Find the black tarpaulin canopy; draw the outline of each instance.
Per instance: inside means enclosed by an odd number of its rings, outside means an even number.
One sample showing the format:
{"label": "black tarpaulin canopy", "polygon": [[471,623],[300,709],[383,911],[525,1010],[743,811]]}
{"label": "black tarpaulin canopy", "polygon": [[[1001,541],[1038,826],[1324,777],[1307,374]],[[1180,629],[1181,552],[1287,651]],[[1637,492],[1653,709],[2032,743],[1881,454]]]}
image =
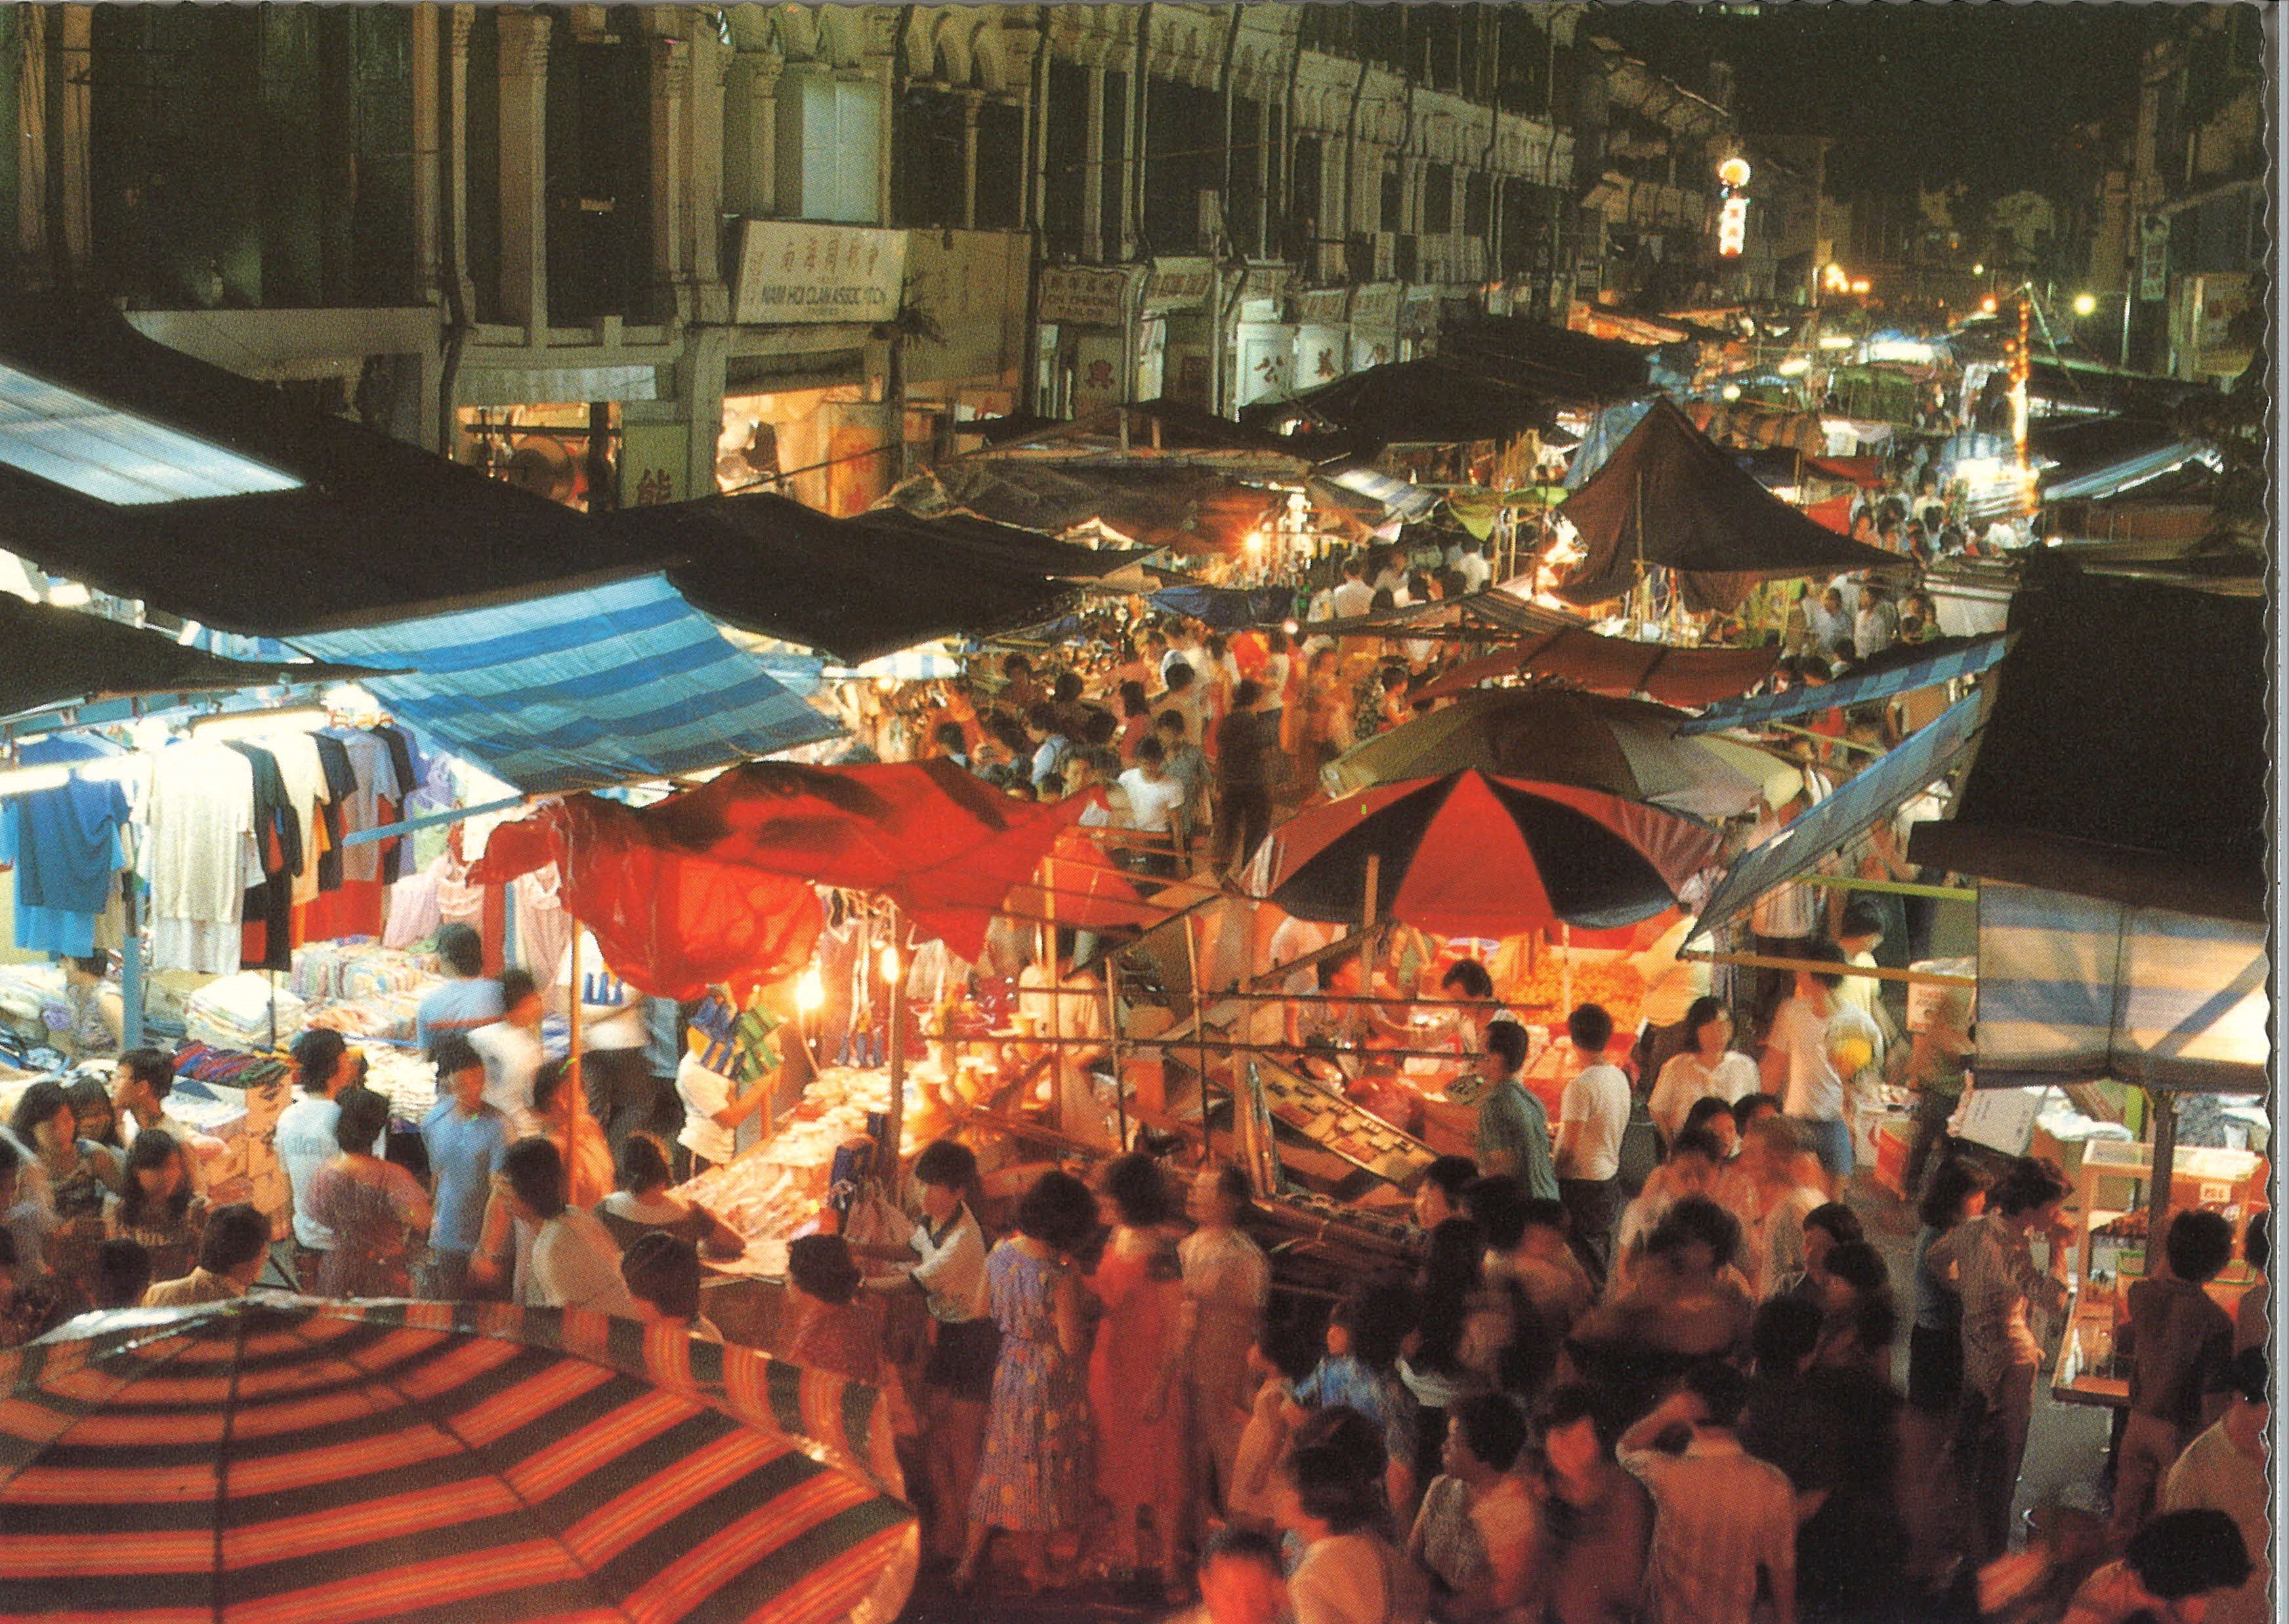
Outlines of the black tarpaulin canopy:
{"label": "black tarpaulin canopy", "polygon": [[2264,919],[2269,794],[2267,599],[2085,573],[2050,548],[2034,551],[2009,621],[2018,641],[1990,677],[1998,690],[1979,760],[1960,790],[1953,819],[1917,824],[1910,840],[1910,860],[1965,873],[2126,904],[2228,919]]}
{"label": "black tarpaulin canopy", "polygon": [[1110,574],[1137,556],[1134,553],[1088,549],[1026,530],[960,515],[925,520],[897,509],[879,509],[845,520],[826,515],[777,495],[756,493],[622,510],[588,521],[630,550],[673,554],[682,560],[668,577],[692,606],[742,629],[818,649],[853,665],[954,633],[982,636],[1050,618],[1076,590],[1076,583]]}
{"label": "black tarpaulin canopy", "polygon": [[1488,374],[1549,398],[1580,406],[1609,404],[1648,393],[1648,348],[1512,316],[1485,316],[1441,334],[1440,355],[1466,370]]}
{"label": "black tarpaulin canopy", "polygon": [[100,407],[124,469],[161,434],[187,435],[211,454],[235,454],[283,477],[243,493],[122,502],[90,493],[116,487],[41,461],[37,471],[0,455],[0,544],[48,570],[229,632],[267,636],[399,617],[416,606],[502,601],[561,581],[631,572],[665,561],[562,506],[359,425],[299,408],[275,390],[143,338],[114,310],[21,295],[0,304],[0,361],[50,432],[63,432]]}
{"label": "black tarpaulin canopy", "polygon": [[1640,563],[1676,571],[1686,607],[1695,611],[1731,609],[1758,579],[1909,568],[1912,561],[1838,535],[1772,495],[1666,400],[1657,401],[1597,474],[1555,510],[1577,528],[1586,555],[1556,593],[1569,601],[1587,605],[1623,597],[1638,583]]}
{"label": "black tarpaulin canopy", "polygon": [[278,684],[354,681],[373,674],[365,667],[317,663],[262,663],[228,659],[180,644],[163,632],[143,629],[76,610],[36,604],[0,593],[0,642],[10,657],[0,664],[0,719],[100,698],[227,691]]}
{"label": "black tarpaulin canopy", "polygon": [[1374,366],[1283,400],[1260,402],[1242,410],[1244,422],[1271,423],[1300,418],[1365,436],[1381,444],[1458,444],[1509,439],[1531,429],[1555,426],[1551,397],[1470,369],[1444,356]]}

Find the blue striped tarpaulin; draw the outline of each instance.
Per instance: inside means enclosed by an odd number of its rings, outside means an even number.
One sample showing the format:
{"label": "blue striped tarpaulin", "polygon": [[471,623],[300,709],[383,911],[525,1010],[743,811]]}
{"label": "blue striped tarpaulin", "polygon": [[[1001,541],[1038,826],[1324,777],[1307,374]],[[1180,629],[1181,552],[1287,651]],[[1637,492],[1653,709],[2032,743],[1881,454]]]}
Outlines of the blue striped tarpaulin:
{"label": "blue striped tarpaulin", "polygon": [[841,728],[773,679],[764,660],[736,647],[659,574],[499,605],[297,637],[295,644],[322,657],[407,670],[409,674],[368,679],[363,685],[398,717],[528,793],[570,791],[695,771],[835,736]]}
{"label": "blue striped tarpaulin", "polygon": [[1988,690],[1981,689],[1956,702],[1944,713],[1846,782],[1836,792],[1797,816],[1776,835],[1737,858],[1723,875],[1699,917],[1691,936],[1697,938],[1751,905],[1757,897],[1801,874],[1944,774],[1984,719]]}
{"label": "blue striped tarpaulin", "polygon": [[1769,721],[1884,698],[1982,673],[2000,660],[2009,647],[2009,633],[1998,633],[1975,639],[1926,659],[1850,676],[1816,687],[1798,687],[1783,693],[1747,697],[1712,704],[1699,716],[1679,724],[1679,735],[1696,735],[1731,728],[1757,727]]}
{"label": "blue striped tarpaulin", "polygon": [[2267,1079],[2269,964],[2263,924],[2200,917],[1987,880],[1980,892],[1977,1087],[2001,1087],[2111,1079],[2154,1088],[2208,1091],[2262,1091]]}

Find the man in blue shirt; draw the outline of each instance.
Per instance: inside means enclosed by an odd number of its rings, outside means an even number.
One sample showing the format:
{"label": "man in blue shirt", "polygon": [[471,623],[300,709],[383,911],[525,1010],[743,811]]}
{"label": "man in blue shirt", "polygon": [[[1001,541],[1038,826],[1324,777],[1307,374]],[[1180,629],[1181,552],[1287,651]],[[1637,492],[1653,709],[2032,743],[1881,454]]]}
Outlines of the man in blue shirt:
{"label": "man in blue shirt", "polygon": [[1479,1108],[1472,1143],[1474,1154],[1483,1173],[1517,1176],[1531,1198],[1555,1198],[1560,1193],[1554,1167],[1546,1111],[1539,1100],[1523,1088],[1519,1079],[1527,1043],[1524,1029],[1513,1022],[1495,1022],[1486,1029],[1480,1075],[1489,1081]]}
{"label": "man in blue shirt", "polygon": [[478,1241],[493,1176],[501,1171],[509,1137],[507,1118],[484,1099],[485,1064],[465,1035],[449,1032],[437,1039],[435,1054],[439,1099],[420,1126],[434,1181],[434,1216],[421,1294],[432,1300],[452,1301],[466,1295],[469,1260]]}
{"label": "man in blue shirt", "polygon": [[503,1013],[498,983],[483,975],[483,944],[477,931],[464,924],[449,922],[439,929],[435,943],[447,978],[424,996],[417,1010],[415,1042],[423,1054],[429,1055],[437,1042],[446,1033],[468,1031],[499,1020]]}

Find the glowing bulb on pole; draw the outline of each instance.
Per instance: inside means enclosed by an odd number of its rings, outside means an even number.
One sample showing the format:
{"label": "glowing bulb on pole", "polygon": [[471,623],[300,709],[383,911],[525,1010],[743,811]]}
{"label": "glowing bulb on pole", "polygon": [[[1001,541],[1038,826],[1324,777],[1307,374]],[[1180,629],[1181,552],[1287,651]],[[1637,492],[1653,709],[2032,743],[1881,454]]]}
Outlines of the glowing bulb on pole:
{"label": "glowing bulb on pole", "polygon": [[806,969],[798,979],[795,990],[795,1001],[799,1010],[806,1013],[814,1012],[823,1006],[825,999],[823,983],[818,968],[814,966]]}
{"label": "glowing bulb on pole", "polygon": [[2094,314],[2097,306],[2096,297],[2090,293],[2086,292],[2076,295],[2072,306],[2076,315],[2086,317]]}

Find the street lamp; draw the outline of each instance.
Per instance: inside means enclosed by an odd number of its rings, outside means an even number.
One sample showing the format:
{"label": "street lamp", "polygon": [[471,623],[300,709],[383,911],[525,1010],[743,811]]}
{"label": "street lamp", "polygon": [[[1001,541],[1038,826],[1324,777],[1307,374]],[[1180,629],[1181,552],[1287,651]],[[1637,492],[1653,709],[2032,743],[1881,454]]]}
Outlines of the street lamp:
{"label": "street lamp", "polygon": [[2078,316],[2086,317],[2094,314],[2097,306],[2096,297],[2087,291],[2077,295],[2072,303],[2074,313]]}

